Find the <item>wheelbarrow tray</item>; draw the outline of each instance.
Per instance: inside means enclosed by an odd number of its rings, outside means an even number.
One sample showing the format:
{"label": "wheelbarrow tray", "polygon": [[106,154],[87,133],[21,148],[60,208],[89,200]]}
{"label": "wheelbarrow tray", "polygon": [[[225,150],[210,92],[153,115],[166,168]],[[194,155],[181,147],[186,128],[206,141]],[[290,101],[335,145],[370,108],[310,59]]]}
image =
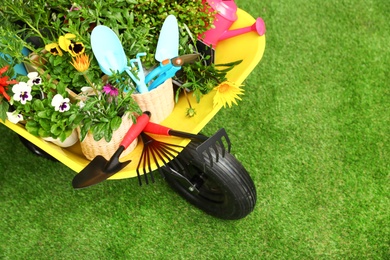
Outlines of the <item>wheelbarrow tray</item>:
{"label": "wheelbarrow tray", "polygon": [[[215,64],[222,64],[241,60],[243,61],[227,74],[228,80],[241,84],[253,70],[262,58],[265,47],[265,36],[258,36],[255,32],[251,32],[219,42],[216,51]],[[210,121],[221,108],[220,106],[213,107],[213,100],[214,94],[212,91],[210,94],[204,95],[198,104],[192,94],[188,95],[191,101],[192,106],[196,109],[196,115],[190,118],[186,116],[186,111],[188,104],[185,97],[181,96],[172,113],[160,124],[181,131],[192,133],[199,133],[202,128]],[[90,161],[83,156],[79,142],[71,147],[63,148],[46,141],[27,132],[23,126],[19,124],[14,124],[6,120],[4,124],[15,132],[46,152],[59,161],[73,170],[78,173],[86,167]],[[137,176],[136,169],[142,150],[142,142],[128,155],[120,160],[133,160],[130,164],[109,179],[118,179],[129,178]],[[238,20],[232,25],[231,29],[240,28],[251,25],[255,22],[255,18],[239,8],[237,12]],[[191,140],[181,138],[156,136],[155,138],[159,140],[184,146],[188,144]],[[152,165],[152,170],[157,169],[157,165]]]}

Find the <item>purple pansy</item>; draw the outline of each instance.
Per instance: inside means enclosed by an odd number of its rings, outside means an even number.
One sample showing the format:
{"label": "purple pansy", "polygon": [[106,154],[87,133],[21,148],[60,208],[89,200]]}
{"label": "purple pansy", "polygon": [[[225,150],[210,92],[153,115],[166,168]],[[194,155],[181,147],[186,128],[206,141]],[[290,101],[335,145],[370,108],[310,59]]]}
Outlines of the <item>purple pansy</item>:
{"label": "purple pansy", "polygon": [[19,83],[14,85],[12,88],[13,94],[14,92],[13,99],[16,101],[18,101],[22,103],[22,104],[26,104],[27,101],[31,101],[32,100],[31,89],[32,91],[31,86],[24,82],[19,82]]}
{"label": "purple pansy", "polygon": [[27,83],[27,84],[31,86],[34,85],[38,85],[42,83],[42,79],[39,76],[37,72],[31,72],[27,75],[29,79]]}
{"label": "purple pansy", "polygon": [[70,102],[69,98],[63,98],[62,95],[58,94],[56,94],[53,98],[51,104],[53,107],[54,105],[55,111],[57,111],[64,112],[69,110],[70,108]]}

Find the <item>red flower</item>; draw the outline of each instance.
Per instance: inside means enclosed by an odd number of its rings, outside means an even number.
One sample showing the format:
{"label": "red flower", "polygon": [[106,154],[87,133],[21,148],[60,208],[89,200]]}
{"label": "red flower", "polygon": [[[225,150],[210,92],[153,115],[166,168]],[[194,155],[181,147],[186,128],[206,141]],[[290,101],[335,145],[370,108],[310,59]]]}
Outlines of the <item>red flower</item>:
{"label": "red flower", "polygon": [[2,94],[8,101],[10,100],[10,96],[6,92],[8,88],[6,87],[10,84],[15,84],[19,83],[15,80],[9,80],[9,77],[7,76],[2,76],[2,74],[3,74],[8,70],[9,66],[6,66],[0,69],[0,75],[3,77],[0,77],[0,94]]}

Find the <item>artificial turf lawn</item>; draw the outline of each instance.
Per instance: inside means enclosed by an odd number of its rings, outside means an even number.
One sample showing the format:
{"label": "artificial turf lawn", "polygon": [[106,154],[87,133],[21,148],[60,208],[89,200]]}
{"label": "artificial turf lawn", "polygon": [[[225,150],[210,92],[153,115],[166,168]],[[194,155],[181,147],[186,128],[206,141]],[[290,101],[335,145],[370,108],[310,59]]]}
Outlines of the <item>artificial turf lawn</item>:
{"label": "artificial turf lawn", "polygon": [[0,125],[0,258],[5,259],[332,259],[337,258],[360,259],[389,259],[389,203],[390,67],[390,30],[388,20],[390,2],[386,0],[302,1],[236,0],[239,6],[253,15],[263,17],[267,26],[267,43],[264,58],[245,83],[245,95],[239,106],[221,111],[203,130],[209,135],[221,127],[225,127],[233,143],[232,153],[242,162],[254,180],[258,195],[257,205],[253,213],[239,221],[223,221],[209,216],[190,205],[178,196],[159,177],[155,184],[139,187],[136,179],[109,181],[85,190],[73,191],[70,183],[74,173],[65,166],[33,155],[22,146],[13,132]]}

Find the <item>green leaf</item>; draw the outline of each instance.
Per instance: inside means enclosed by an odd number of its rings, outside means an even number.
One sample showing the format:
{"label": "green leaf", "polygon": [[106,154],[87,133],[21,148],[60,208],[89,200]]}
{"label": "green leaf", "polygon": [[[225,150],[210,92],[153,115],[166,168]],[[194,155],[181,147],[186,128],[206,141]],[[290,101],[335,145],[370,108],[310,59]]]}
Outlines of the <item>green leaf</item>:
{"label": "green leaf", "polygon": [[60,82],[59,82],[56,87],[58,93],[64,96],[65,93],[68,93],[66,92],[66,88],[65,84],[64,84]]}
{"label": "green leaf", "polygon": [[63,63],[63,60],[61,56],[56,56],[56,58],[54,60],[53,65],[56,66],[61,65],[59,64]]}
{"label": "green leaf", "polygon": [[52,125],[50,129],[50,131],[53,135],[58,136],[61,134],[62,130],[60,126],[56,124],[54,125]]}
{"label": "green leaf", "polygon": [[38,129],[39,131],[39,128],[36,122],[34,121],[28,121],[25,126],[26,130],[30,133],[35,136],[39,136]]}
{"label": "green leaf", "polygon": [[99,123],[92,127],[93,136],[95,141],[97,141],[101,140],[104,136],[104,129],[106,124],[104,123]]}
{"label": "green leaf", "polygon": [[113,118],[110,123],[110,129],[113,131],[117,130],[120,126],[122,122],[122,121],[121,117],[117,116]]}
{"label": "green leaf", "polygon": [[43,102],[39,99],[38,99],[34,101],[33,105],[33,109],[37,111],[40,111],[45,109],[44,106]]}
{"label": "green leaf", "polygon": [[4,122],[7,117],[6,112],[8,112],[9,108],[9,103],[4,100],[0,102],[0,119]]}
{"label": "green leaf", "polygon": [[44,129],[48,131],[50,131],[51,125],[51,121],[43,118],[41,119],[39,119],[39,125]]}
{"label": "green leaf", "polygon": [[37,114],[38,117],[40,118],[44,118],[49,119],[50,117],[48,115],[47,111],[39,111]]}
{"label": "green leaf", "polygon": [[104,135],[105,140],[108,142],[110,142],[112,138],[113,134],[113,132],[110,127],[111,126],[107,124],[105,128]]}
{"label": "green leaf", "polygon": [[47,137],[52,136],[49,134],[51,133],[42,128],[39,128],[38,131],[38,136],[43,137]]}

